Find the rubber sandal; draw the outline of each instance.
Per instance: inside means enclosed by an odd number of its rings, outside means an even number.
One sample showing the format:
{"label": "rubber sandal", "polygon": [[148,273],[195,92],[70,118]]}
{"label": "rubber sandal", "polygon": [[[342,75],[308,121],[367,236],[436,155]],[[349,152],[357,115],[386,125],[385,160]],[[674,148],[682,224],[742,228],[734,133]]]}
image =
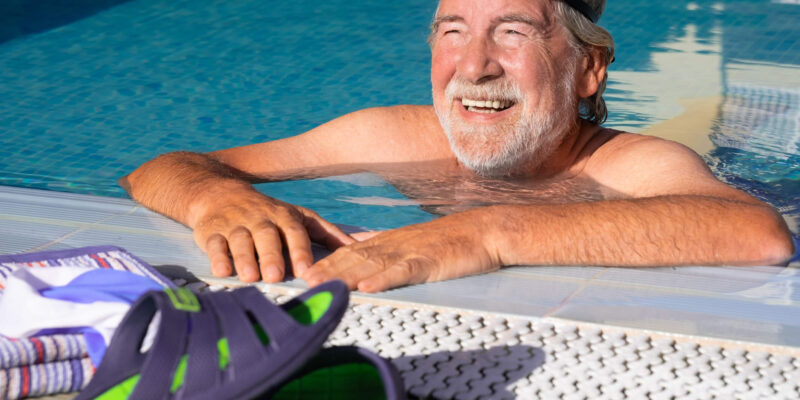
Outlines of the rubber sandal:
{"label": "rubber sandal", "polygon": [[[338,324],[347,308],[349,291],[342,281],[329,281],[306,292],[279,307],[270,302],[255,287],[247,287],[228,292],[218,292],[195,295],[187,289],[171,289],[148,292],[137,300],[121,322],[95,375],[76,399],[231,399],[254,398],[285,380],[315,354]],[[140,350],[151,322],[159,311],[160,321],[151,346],[144,353]]]}
{"label": "rubber sandal", "polygon": [[330,400],[346,399],[375,400],[381,399],[392,400],[406,398],[403,382],[398,371],[391,362],[366,349],[353,346],[324,348],[291,377],[288,381],[261,398],[279,400],[325,399]]}

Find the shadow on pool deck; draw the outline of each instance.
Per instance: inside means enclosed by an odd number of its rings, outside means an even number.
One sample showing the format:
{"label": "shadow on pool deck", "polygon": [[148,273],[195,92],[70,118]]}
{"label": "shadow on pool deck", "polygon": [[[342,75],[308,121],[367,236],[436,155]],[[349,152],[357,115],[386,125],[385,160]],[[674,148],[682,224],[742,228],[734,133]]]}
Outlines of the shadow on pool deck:
{"label": "shadow on pool deck", "polygon": [[539,348],[523,345],[498,346],[483,350],[455,351],[442,351],[424,355],[406,356],[391,360],[397,365],[414,366],[402,374],[411,398],[457,398],[466,393],[473,398],[480,396],[484,398],[515,398],[515,394],[510,388],[521,379],[525,379],[535,370],[546,363],[546,354]]}

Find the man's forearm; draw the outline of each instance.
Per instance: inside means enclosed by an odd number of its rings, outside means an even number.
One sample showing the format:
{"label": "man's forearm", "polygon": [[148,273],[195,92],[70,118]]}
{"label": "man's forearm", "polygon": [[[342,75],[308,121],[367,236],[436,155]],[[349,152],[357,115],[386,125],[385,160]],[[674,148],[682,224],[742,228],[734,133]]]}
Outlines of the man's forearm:
{"label": "man's forearm", "polygon": [[212,191],[223,191],[249,187],[250,185],[241,173],[217,161],[213,157],[203,154],[184,152],[175,152],[162,155],[144,164],[132,173],[120,179],[119,183],[135,200],[149,208],[187,225],[193,228],[196,217],[203,212],[204,197],[214,196]]}
{"label": "man's forearm", "polygon": [[793,245],[784,221],[775,211],[766,206],[701,196],[665,196],[659,197],[561,205],[499,206],[487,208],[493,228],[489,233],[503,265],[535,264],[641,266],[723,264],[735,265],[774,264],[785,262],[793,253]]}

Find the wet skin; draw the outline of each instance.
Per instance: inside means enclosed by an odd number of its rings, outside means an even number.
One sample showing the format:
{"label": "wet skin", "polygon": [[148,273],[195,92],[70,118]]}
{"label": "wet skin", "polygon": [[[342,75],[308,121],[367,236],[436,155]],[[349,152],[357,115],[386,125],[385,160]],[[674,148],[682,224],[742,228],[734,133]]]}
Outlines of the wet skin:
{"label": "wet skin", "polygon": [[[506,265],[620,265],[633,266],[717,264],[772,264],[784,262],[794,252],[787,227],[778,213],[760,201],[717,180],[697,154],[678,144],[660,139],[606,130],[577,118],[577,100],[596,92],[607,70],[602,49],[571,53],[566,30],[555,20],[552,2],[544,0],[441,0],[432,45],[432,82],[434,107],[456,127],[449,139],[432,106],[399,106],[361,110],[336,119],[303,134],[285,139],[204,154],[168,153],[145,164],[120,182],[137,201],[193,228],[196,244],[209,255],[212,272],[219,277],[236,273],[243,282],[282,280],[287,262],[295,274],[313,286],[329,279],[343,279],[353,289],[374,292],[394,287],[488,272]],[[271,198],[254,190],[251,183],[295,177],[353,173],[364,171],[378,172],[408,196],[443,216],[432,221],[383,232],[359,242],[310,210]],[[455,158],[459,152],[475,159],[493,158],[519,133],[513,129],[537,113],[560,116],[542,135],[563,135],[554,151],[542,159],[524,158],[501,178],[478,177]],[[478,89],[491,82],[513,82],[521,94],[505,110],[468,109],[462,98],[445,96],[447,86],[455,80]],[[314,264],[310,241],[320,242],[337,251]],[[436,165],[440,166],[405,174],[380,165]]]}
{"label": "wet skin", "polygon": [[[426,211],[438,215],[446,215],[485,206],[507,204],[560,204],[597,201],[626,198],[627,196],[601,184],[589,177],[583,175],[555,177],[543,179],[526,179],[483,177],[460,168],[452,168],[452,163],[440,162],[395,165],[390,169],[385,166],[371,169],[377,171],[402,194]],[[356,198],[349,202],[358,202]]]}

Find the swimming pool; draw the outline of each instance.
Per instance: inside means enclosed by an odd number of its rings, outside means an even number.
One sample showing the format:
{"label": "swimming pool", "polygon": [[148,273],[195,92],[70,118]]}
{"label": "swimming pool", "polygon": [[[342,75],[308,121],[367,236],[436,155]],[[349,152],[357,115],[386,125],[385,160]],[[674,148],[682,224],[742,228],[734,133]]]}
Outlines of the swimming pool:
{"label": "swimming pool", "polygon": [[[21,0],[8,0],[0,6],[0,186],[0,211],[0,253],[60,249],[108,243],[120,245],[174,276],[192,275],[213,283],[236,285],[235,278],[210,280],[207,262],[184,227],[133,205],[114,181],[158,153],[182,149],[204,151],[293,135],[351,110],[371,106],[429,102],[427,24],[436,2],[419,0],[392,3],[231,1],[77,0],[65,7],[55,0],[39,1],[35,10]],[[494,370],[507,379],[498,386],[490,373],[468,384],[477,392],[533,398],[577,388],[588,396],[639,397],[626,390],[657,387],[674,396],[736,398],[736,394],[797,398],[800,389],[800,288],[799,269],[765,267],[700,267],[629,269],[598,267],[509,267],[492,274],[403,288],[376,295],[353,293],[354,311],[333,343],[371,346],[401,366],[414,396],[452,398],[454,393],[432,394],[443,385],[459,389],[472,372]],[[799,6],[796,1],[645,2],[612,0],[602,21],[619,43],[617,60],[612,66],[607,96],[611,113],[608,126],[667,137],[689,145],[705,158],[717,175],[778,207],[798,235],[800,152]],[[269,194],[316,209],[332,221],[373,228],[388,228],[434,218],[375,175],[358,175],[260,185]],[[267,285],[273,295],[303,288],[301,281]],[[523,365],[502,363],[521,354],[528,357]],[[9,186],[46,189],[51,192],[29,191]],[[101,195],[95,198],[65,192]]]}
{"label": "swimming pool", "polygon": [[[33,8],[22,1],[10,2],[0,24],[0,184],[124,198],[115,180],[157,154],[177,150],[207,151],[294,135],[347,112],[370,106],[430,103],[429,52],[425,40],[435,1],[417,0],[397,3],[332,1],[312,2],[113,0],[83,0],[65,8],[49,1]],[[611,114],[606,126],[669,137],[689,145],[705,157],[717,175],[778,207],[797,235],[800,216],[800,122],[800,50],[799,6],[788,1],[648,2],[640,1],[611,1],[602,21],[617,40],[618,58],[611,68],[607,97]],[[332,221],[376,229],[396,227],[433,218],[380,179],[358,176],[260,185],[261,189],[279,198],[315,209]]]}

